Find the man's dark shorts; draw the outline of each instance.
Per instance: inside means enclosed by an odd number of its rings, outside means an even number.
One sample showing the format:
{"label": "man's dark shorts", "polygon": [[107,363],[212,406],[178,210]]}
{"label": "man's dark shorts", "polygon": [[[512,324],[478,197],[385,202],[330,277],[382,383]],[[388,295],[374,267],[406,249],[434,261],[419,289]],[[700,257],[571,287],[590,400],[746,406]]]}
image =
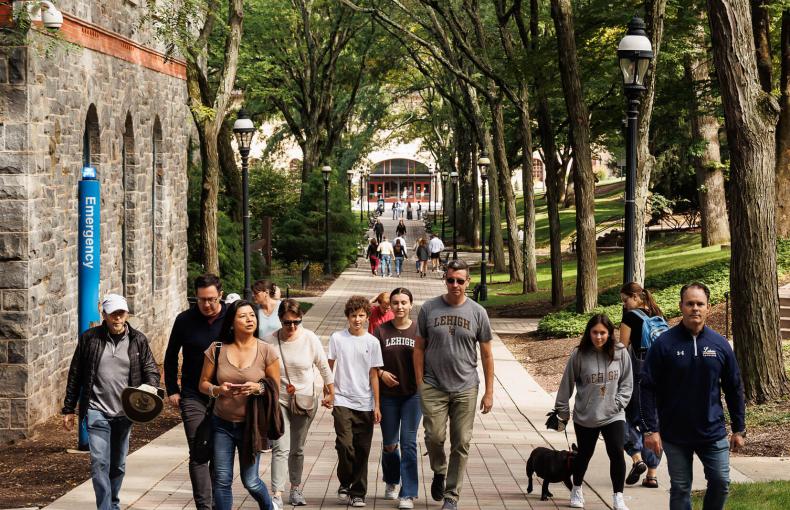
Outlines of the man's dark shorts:
{"label": "man's dark shorts", "polygon": [[434,252],[436,253],[431,253],[431,259],[439,259],[440,257],[440,252]]}

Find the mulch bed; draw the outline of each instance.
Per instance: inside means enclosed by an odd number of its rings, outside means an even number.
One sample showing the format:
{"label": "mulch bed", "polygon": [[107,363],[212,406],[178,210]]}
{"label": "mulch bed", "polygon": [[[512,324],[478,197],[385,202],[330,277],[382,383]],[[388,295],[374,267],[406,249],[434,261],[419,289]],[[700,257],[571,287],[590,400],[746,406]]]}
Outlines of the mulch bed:
{"label": "mulch bed", "polygon": [[[61,416],[56,416],[36,427],[31,438],[0,446],[0,508],[39,507],[47,505],[67,492],[90,478],[90,460],[88,454],[73,454],[65,452],[67,448],[76,448],[76,431],[64,431]],[[130,453],[140,448],[181,422],[179,411],[166,404],[162,414],[151,423],[144,425],[133,425],[130,441]]]}
{"label": "mulch bed", "polygon": [[[514,356],[529,372],[536,381],[548,392],[555,393],[558,389],[569,354],[579,342],[579,338],[546,339],[534,333],[519,335],[501,335],[502,340]],[[734,454],[744,456],[790,456],[790,427],[779,425],[760,427],[750,425],[748,438],[745,448]],[[707,322],[709,326],[723,334],[725,330],[725,304],[720,304],[713,307]],[[790,411],[790,398],[776,404],[774,408],[775,412]],[[681,318],[676,318],[669,321],[671,325],[677,324]]]}

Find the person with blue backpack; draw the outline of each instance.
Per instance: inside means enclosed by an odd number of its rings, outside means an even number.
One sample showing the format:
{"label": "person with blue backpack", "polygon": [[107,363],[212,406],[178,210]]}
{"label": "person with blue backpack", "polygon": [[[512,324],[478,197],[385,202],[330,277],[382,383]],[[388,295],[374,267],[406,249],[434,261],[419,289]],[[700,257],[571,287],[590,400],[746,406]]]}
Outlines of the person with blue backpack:
{"label": "person with blue backpack", "polygon": [[640,429],[640,393],[639,389],[641,366],[650,347],[657,338],[669,328],[661,310],[649,292],[636,282],[631,282],[621,287],[620,294],[624,310],[619,332],[620,342],[628,348],[633,369],[634,387],[631,399],[626,409],[625,439],[624,444],[626,453],[631,456],[633,463],[626,479],[626,485],[635,485],[643,473],[647,473],[641,485],[648,488],[658,488],[657,470],[661,457],[644,447],[642,433]]}

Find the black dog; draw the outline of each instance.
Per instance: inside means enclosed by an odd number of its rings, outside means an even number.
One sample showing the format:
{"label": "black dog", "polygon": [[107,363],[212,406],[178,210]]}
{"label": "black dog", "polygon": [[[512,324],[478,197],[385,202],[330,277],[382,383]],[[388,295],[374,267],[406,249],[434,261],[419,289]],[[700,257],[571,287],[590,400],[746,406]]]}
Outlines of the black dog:
{"label": "black dog", "polygon": [[571,451],[564,450],[560,451],[553,450],[543,447],[534,448],[528,460],[526,468],[526,472],[529,479],[527,492],[532,493],[533,487],[532,477],[534,473],[543,480],[541,496],[543,502],[554,495],[549,491],[549,483],[563,482],[570,491],[572,488],[571,477],[574,463],[578,450],[576,444],[572,444]]}

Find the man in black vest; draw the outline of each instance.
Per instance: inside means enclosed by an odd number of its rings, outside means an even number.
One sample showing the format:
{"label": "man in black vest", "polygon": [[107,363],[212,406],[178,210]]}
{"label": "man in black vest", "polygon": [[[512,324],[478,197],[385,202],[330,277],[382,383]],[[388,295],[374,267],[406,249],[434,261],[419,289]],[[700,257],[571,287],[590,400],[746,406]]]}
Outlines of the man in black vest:
{"label": "man in black vest", "polygon": [[[198,426],[204,418],[209,398],[198,391],[198,386],[205,350],[218,338],[226,307],[222,300],[222,286],[218,276],[211,274],[204,274],[195,279],[195,293],[197,297],[197,304],[180,313],[174,322],[165,356],[164,367],[166,388],[170,404],[180,407],[185,431],[190,448],[189,470],[195,504],[197,510],[209,510],[213,508],[211,471],[209,463],[198,463],[191,459],[192,443]],[[184,355],[181,370],[181,385],[178,384],[178,373],[179,351]]]}

